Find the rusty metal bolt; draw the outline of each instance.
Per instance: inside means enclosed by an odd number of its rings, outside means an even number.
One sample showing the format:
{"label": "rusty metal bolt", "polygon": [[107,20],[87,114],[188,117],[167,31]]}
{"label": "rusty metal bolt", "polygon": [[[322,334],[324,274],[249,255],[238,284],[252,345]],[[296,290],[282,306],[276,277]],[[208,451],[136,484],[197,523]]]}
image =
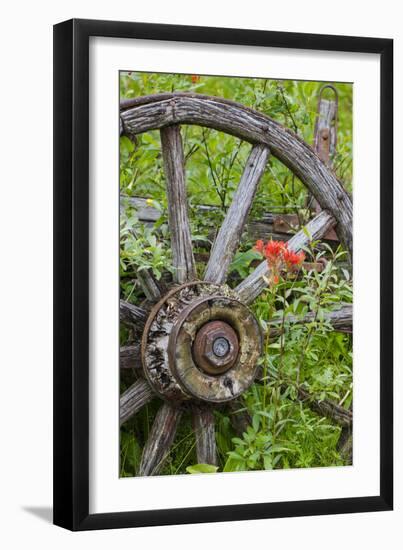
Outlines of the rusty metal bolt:
{"label": "rusty metal bolt", "polygon": [[233,328],[227,323],[217,320],[206,323],[197,333],[193,346],[193,354],[195,362],[198,367],[209,374],[217,375],[227,371],[234,365],[238,356],[239,348],[238,336]]}

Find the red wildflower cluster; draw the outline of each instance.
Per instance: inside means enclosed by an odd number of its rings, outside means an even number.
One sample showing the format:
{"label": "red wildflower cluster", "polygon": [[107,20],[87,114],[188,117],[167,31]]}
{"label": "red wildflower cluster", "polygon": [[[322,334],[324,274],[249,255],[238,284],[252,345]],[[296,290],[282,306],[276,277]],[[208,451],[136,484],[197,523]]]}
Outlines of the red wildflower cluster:
{"label": "red wildflower cluster", "polygon": [[271,272],[271,282],[275,284],[279,283],[280,273],[284,271],[288,272],[292,272],[300,267],[305,258],[305,254],[302,252],[297,253],[288,249],[288,244],[282,241],[275,241],[271,240],[264,244],[263,240],[258,240],[254,248],[263,255],[266,259]]}
{"label": "red wildflower cluster", "polygon": [[200,76],[198,75],[191,75],[191,80],[193,84],[195,84],[200,81]]}

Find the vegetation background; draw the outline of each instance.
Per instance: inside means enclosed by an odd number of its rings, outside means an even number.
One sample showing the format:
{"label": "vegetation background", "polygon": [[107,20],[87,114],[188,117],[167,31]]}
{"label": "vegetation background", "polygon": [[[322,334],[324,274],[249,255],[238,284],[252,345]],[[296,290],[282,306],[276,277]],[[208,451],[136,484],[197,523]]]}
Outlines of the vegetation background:
{"label": "vegetation background", "polygon": [[[307,403],[297,399],[297,389],[300,385],[318,400],[329,399],[348,408],[352,403],[352,336],[334,331],[325,318],[325,313],[352,299],[351,271],[342,250],[331,248],[324,243],[312,243],[306,253],[313,260],[326,259],[326,268],[320,273],[303,269],[298,279],[284,279],[261,295],[252,306],[265,333],[265,351],[262,361],[263,381],[247,391],[235,414],[250,414],[251,423],[241,437],[234,432],[229,413],[224,409],[216,409],[216,438],[219,456],[218,471],[330,466],[351,464],[351,455],[342,453],[338,444],[341,430],[340,426],[313,412]],[[122,195],[143,197],[160,212],[160,219],[152,227],[139,222],[136,212],[126,204],[121,219],[121,296],[138,305],[145,299],[135,277],[140,270],[150,269],[158,279],[169,278],[171,263],[164,176],[158,131],[138,135],[135,144],[125,137],[120,140],[120,183]],[[169,91],[190,91],[232,99],[262,112],[288,127],[308,143],[313,142],[318,93],[323,83],[299,81],[129,72],[120,74],[121,99]],[[212,229],[219,227],[241,176],[250,145],[226,134],[195,126],[183,126],[182,133],[184,143],[191,226],[195,253],[202,252],[212,239]],[[271,156],[252,207],[251,219],[260,219],[266,212],[297,213],[301,228],[309,218],[309,199],[305,186],[284,166]],[[337,151],[333,159],[333,169],[348,190],[352,193],[352,84],[336,83],[339,99]],[[155,402],[147,406],[121,428],[121,477],[136,475],[143,447],[159,404]],[[190,417],[182,421],[170,454],[161,473],[174,474],[198,472]],[[232,266],[228,283],[233,286],[253,269],[253,262],[261,257],[253,248],[255,243],[245,234]],[[284,325],[284,334],[273,341],[268,321],[276,319]],[[303,323],[288,323],[286,316],[291,314],[301,319],[309,311],[314,312],[314,321],[308,325]],[[121,344],[134,336],[121,325]],[[211,213],[198,209],[198,204],[216,206]],[[134,381],[122,376],[122,390]],[[201,274],[204,266],[201,260],[198,265]]]}

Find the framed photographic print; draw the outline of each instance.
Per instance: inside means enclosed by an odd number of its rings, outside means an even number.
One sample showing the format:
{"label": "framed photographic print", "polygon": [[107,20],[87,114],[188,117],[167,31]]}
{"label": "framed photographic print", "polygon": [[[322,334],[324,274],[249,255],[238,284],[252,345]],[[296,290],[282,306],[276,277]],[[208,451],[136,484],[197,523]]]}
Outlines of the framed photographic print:
{"label": "framed photographic print", "polygon": [[387,510],[392,509],[393,465],[392,426],[392,230],[392,151],[393,43],[390,39],[349,37],[71,19],[54,26],[54,523],[77,530]]}

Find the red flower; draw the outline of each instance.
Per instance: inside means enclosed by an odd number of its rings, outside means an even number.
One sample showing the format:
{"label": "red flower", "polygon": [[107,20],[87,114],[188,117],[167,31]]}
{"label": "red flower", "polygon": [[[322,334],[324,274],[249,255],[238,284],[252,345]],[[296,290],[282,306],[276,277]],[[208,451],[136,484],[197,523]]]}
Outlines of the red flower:
{"label": "red flower", "polygon": [[288,249],[288,244],[282,241],[275,241],[271,240],[264,244],[263,240],[258,240],[255,245],[254,249],[262,254],[266,259],[271,272],[270,281],[273,284],[278,284],[280,278],[281,272],[293,272],[301,265],[305,258],[304,252],[297,253]]}
{"label": "red flower", "polygon": [[263,240],[257,240],[256,244],[255,245],[254,250],[255,250],[260,253],[263,254],[264,247],[264,243]]}
{"label": "red flower", "polygon": [[191,75],[191,80],[193,84],[195,84],[200,81],[200,76],[198,75]]}
{"label": "red flower", "polygon": [[289,270],[293,270],[301,265],[304,260],[305,260],[305,256],[304,252],[302,252],[296,253],[290,250],[286,249],[283,255],[284,261],[286,265]]}
{"label": "red flower", "polygon": [[266,246],[264,248],[264,254],[267,259],[272,262],[276,261],[282,258],[285,249],[287,245],[282,241],[274,241],[272,240],[267,242]]}

